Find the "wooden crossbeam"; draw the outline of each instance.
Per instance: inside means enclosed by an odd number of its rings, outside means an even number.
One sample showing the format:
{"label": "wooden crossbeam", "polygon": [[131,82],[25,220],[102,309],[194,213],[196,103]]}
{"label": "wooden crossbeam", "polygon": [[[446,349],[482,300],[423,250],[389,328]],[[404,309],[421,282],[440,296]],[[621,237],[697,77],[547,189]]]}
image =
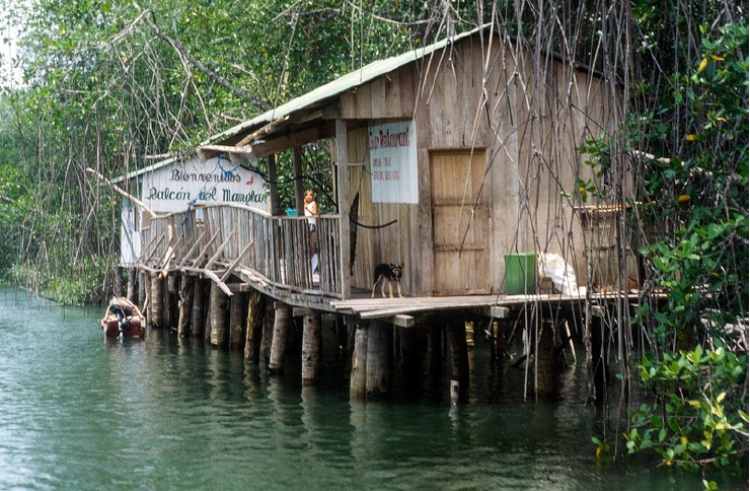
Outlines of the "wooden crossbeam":
{"label": "wooden crossbeam", "polygon": [[230,233],[225,240],[219,247],[214,255],[207,263],[204,267],[206,270],[210,269],[213,265],[219,258],[224,249],[228,246],[234,235],[236,231],[237,227],[235,227]]}
{"label": "wooden crossbeam", "polygon": [[400,314],[392,317],[388,319],[388,323],[389,322],[398,327],[410,328],[415,326],[415,321],[414,317],[409,315]]}
{"label": "wooden crossbeam", "polygon": [[153,248],[143,262],[143,264],[147,264],[151,259],[155,253],[157,249],[163,240],[165,239],[166,235],[165,233],[162,233],[158,240],[156,242]]}
{"label": "wooden crossbeam", "polygon": [[490,306],[485,309],[484,315],[495,319],[505,319],[509,317],[510,311],[508,307],[500,306]]}
{"label": "wooden crossbeam", "polygon": [[226,281],[240,262],[242,258],[253,245],[255,240],[253,238],[245,247],[235,260],[231,263],[229,267],[226,271],[221,279],[222,282]]}
{"label": "wooden crossbeam", "polygon": [[216,274],[209,270],[198,268],[186,267],[182,270],[202,274],[209,278],[216,283],[221,290],[228,296],[233,296],[233,294],[229,287],[223,282],[220,279]]}
{"label": "wooden crossbeam", "polygon": [[203,249],[202,249],[200,253],[193,263],[192,266],[193,268],[197,268],[203,257],[208,249],[214,242],[217,238],[220,232],[220,231],[217,230],[213,236]]}
{"label": "wooden crossbeam", "polygon": [[183,267],[197,247],[198,248],[207,233],[207,230],[204,230],[200,237],[196,240],[182,259],[178,267]]}

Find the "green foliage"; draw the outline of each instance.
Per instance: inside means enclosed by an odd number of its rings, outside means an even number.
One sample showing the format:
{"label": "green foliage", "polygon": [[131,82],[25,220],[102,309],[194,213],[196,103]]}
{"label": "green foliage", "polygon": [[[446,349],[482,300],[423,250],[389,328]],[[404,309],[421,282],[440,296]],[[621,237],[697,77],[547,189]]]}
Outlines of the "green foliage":
{"label": "green foliage", "polygon": [[39,268],[29,264],[15,265],[11,268],[10,274],[14,283],[30,290],[37,292],[44,297],[65,305],[99,304],[106,300],[108,291],[108,277],[117,258],[109,257],[90,256],[84,259],[73,269]]}
{"label": "green foliage", "polygon": [[[747,358],[732,352],[748,313],[748,132],[748,27],[745,21],[700,29],[700,56],[686,68],[686,74],[673,73],[668,86],[652,87],[643,83],[638,88],[662,104],[628,121],[628,137],[634,148],[646,148],[658,155],[663,152],[670,158],[647,160],[636,172],[643,177],[638,199],[643,201],[639,222],[632,225],[661,230],[660,238],[638,251],[649,259],[650,284],[668,297],[659,310],[643,306],[637,319],[644,325],[652,324],[657,350],[638,365],[641,383],[653,393],[655,402],[643,405],[631,414],[632,429],[624,435],[628,452],[657,453],[663,464],[690,467],[736,465],[739,472],[748,450]],[[676,335],[678,346],[695,346],[671,355],[669,348]],[[707,489],[716,484],[706,480]]]}
{"label": "green foliage", "polygon": [[747,383],[747,356],[738,356],[722,347],[705,351],[698,345],[692,352],[682,350],[676,355],[665,354],[662,360],[658,361],[652,356],[646,356],[638,366],[641,380],[656,395],[653,404],[644,404],[632,414],[633,429],[624,435],[628,452],[653,451],[659,454],[664,465],[693,468],[710,463],[719,466],[735,465],[741,471],[743,459],[737,457],[747,453],[747,394],[745,390]]}

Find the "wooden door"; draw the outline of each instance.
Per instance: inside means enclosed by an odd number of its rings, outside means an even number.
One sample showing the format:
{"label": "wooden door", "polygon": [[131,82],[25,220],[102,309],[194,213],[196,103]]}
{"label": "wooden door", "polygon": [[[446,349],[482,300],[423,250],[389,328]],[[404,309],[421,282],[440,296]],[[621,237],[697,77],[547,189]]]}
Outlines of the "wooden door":
{"label": "wooden door", "polygon": [[458,295],[490,293],[489,260],[488,240],[489,236],[489,215],[487,199],[489,182],[485,182],[484,189],[477,206],[473,208],[482,180],[486,159],[486,151],[475,149],[473,155],[468,149],[430,152],[434,257],[434,295]]}

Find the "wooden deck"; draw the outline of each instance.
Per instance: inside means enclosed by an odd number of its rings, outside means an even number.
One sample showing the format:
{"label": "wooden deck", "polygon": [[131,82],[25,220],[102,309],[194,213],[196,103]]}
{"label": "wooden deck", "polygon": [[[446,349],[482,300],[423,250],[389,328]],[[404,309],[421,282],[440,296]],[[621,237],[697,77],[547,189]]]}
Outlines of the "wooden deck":
{"label": "wooden deck", "polygon": [[[384,319],[438,312],[470,312],[497,318],[507,315],[508,310],[539,304],[560,306],[579,304],[589,301],[595,304],[626,297],[630,301],[637,300],[641,294],[634,291],[626,293],[596,293],[589,295],[540,294],[536,295],[483,295],[393,298],[371,297],[371,291],[353,290],[346,299],[342,293],[342,273],[339,262],[338,215],[318,217],[318,232],[311,243],[305,218],[277,217],[247,207],[227,205],[208,205],[195,208],[185,212],[152,218],[143,234],[144,246],[138,268],[155,273],[174,273],[205,276],[218,284],[226,294],[255,290],[292,306],[369,319]],[[311,268],[312,253],[318,253],[320,268],[314,273]]]}
{"label": "wooden deck", "polygon": [[[378,319],[387,318],[399,315],[409,315],[430,312],[467,311],[476,311],[489,317],[503,317],[504,308],[508,309],[525,307],[531,304],[572,305],[587,301],[586,295],[541,294],[533,295],[502,295],[493,295],[429,297],[405,298],[358,298],[347,300],[330,300],[330,305],[335,312],[347,315],[355,315],[365,319]],[[589,296],[588,300],[599,303],[614,300],[626,296],[629,301],[638,300],[639,292],[630,292],[626,294],[608,293],[596,293]]]}

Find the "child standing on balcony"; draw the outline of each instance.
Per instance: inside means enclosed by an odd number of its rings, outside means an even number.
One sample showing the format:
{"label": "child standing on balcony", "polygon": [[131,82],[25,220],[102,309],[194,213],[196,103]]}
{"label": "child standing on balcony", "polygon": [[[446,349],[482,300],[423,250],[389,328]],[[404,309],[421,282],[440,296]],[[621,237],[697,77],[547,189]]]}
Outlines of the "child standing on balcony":
{"label": "child standing on balcony", "polygon": [[304,213],[307,218],[308,224],[308,236],[310,251],[312,255],[312,262],[311,266],[314,274],[317,269],[318,258],[313,247],[313,235],[316,230],[316,218],[318,214],[318,210],[313,191],[310,189],[306,189],[304,197]]}

